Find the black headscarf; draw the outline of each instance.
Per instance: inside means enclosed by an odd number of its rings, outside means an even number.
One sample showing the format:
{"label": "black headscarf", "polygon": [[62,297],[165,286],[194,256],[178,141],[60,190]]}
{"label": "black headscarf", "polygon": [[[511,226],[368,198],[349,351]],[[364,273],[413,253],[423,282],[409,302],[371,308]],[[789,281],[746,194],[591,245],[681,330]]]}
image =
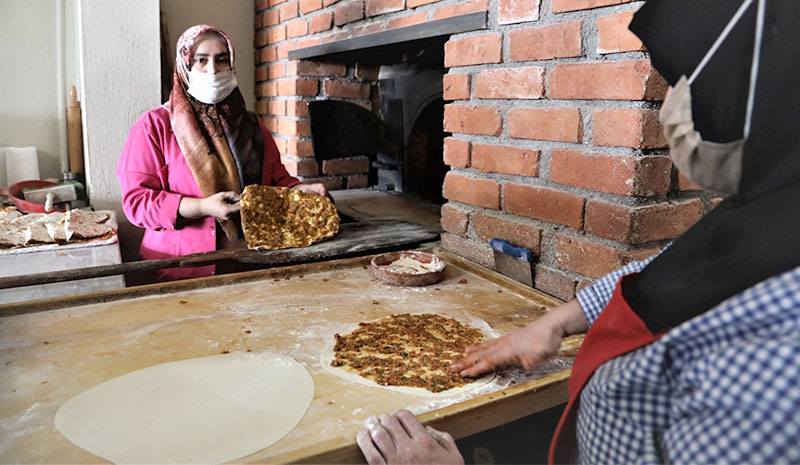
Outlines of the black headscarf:
{"label": "black headscarf", "polygon": [[[658,332],[671,328],[708,310],[725,300],[768,278],[800,266],[800,103],[800,1],[772,1],[766,3],[765,23],[750,135],[745,143],[739,192],[727,198],[685,233],[635,277],[623,281],[623,296],[652,332]],[[679,63],[664,57],[658,51],[670,47],[707,49],[742,2],[738,0],[705,0],[701,2],[682,0],[649,0],[636,15],[630,29],[643,40],[652,54],[654,65],[672,85],[683,74],[689,75],[697,63]],[[747,97],[756,6],[755,2],[741,21],[745,24],[730,45],[720,48],[720,58],[733,61],[728,74],[701,75],[692,87],[693,100],[702,87],[701,79],[711,86],[718,82],[713,110],[702,112],[696,126],[706,140],[727,141],[742,137],[743,113],[742,106]],[[670,27],[675,38],[669,43],[655,39]],[[657,15],[674,7],[680,20]]]}

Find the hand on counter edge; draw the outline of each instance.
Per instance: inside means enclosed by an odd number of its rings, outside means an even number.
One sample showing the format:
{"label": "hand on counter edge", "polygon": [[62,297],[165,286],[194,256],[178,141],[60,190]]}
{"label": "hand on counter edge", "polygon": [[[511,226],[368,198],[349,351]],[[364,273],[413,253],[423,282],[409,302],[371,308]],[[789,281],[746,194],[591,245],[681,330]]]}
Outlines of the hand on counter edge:
{"label": "hand on counter edge", "polygon": [[366,429],[359,431],[357,435],[357,442],[368,463],[372,465],[379,464],[454,464],[463,465],[464,461],[451,435],[422,425],[412,413],[406,410],[399,410],[393,415],[384,414],[379,417],[371,416],[366,420]]}

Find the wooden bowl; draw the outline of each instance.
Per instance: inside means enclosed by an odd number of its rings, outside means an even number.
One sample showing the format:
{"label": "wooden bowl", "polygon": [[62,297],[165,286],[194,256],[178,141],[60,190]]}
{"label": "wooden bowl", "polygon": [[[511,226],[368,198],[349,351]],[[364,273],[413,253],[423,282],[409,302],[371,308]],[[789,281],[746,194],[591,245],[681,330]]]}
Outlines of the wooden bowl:
{"label": "wooden bowl", "polygon": [[[403,251],[401,252],[391,252],[375,256],[371,261],[372,268],[374,276],[380,281],[391,285],[400,286],[423,286],[432,284],[438,282],[443,278],[443,274],[446,267],[446,261],[438,256],[429,253],[410,251]],[[427,265],[425,270],[415,270],[401,271],[393,268],[392,264],[403,258],[416,261],[422,264]]]}

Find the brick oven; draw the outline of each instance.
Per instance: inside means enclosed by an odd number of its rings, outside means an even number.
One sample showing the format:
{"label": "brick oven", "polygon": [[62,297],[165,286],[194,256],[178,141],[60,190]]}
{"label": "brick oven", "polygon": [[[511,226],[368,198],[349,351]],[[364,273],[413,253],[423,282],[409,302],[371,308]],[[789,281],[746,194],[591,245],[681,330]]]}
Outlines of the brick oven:
{"label": "brick oven", "polygon": [[[275,138],[288,171],[304,180],[324,182],[330,189],[362,188],[380,182],[369,169],[393,163],[357,153],[315,158],[308,102],[331,100],[353,103],[391,122],[391,107],[379,97],[388,77],[413,71],[421,50],[441,61],[442,91],[441,149],[429,144],[427,151],[442,151],[443,198],[441,247],[489,267],[495,267],[488,241],[495,236],[531,249],[537,257],[534,287],[565,300],[594,279],[630,261],[652,255],[694,223],[721,200],[714,194],[699,190],[673,169],[656,115],[667,86],[652,67],[640,41],[626,29],[633,14],[643,1],[613,0],[255,0],[256,109]],[[414,151],[413,127],[406,122],[403,131],[404,145]],[[400,163],[413,171],[424,171],[409,159]],[[431,109],[425,127],[439,118]],[[436,68],[429,59],[425,73]],[[411,188],[408,175],[401,188]]]}

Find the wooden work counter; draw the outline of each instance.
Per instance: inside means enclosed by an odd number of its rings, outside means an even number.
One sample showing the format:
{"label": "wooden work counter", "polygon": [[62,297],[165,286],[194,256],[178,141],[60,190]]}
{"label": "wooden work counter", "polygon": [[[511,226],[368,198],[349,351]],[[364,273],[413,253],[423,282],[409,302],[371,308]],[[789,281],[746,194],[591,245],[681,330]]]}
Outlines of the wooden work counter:
{"label": "wooden work counter", "polygon": [[501,334],[532,321],[560,302],[481,267],[441,251],[435,251],[449,262],[443,282],[422,288],[391,287],[375,280],[369,267],[369,257],[308,264],[113,291],[0,306],[0,448],[3,462],[76,463],[103,461],[69,442],[53,426],[54,415],[62,403],[84,390],[125,373],[166,362],[213,355],[228,351],[276,351],[293,357],[307,368],[315,382],[315,397],[299,426],[277,443],[245,458],[243,462],[341,462],[362,460],[354,437],[368,416],[408,408],[429,425],[451,432],[458,439],[566,402],[569,367],[582,337],[566,339],[559,357],[545,364],[533,376],[512,370],[494,383],[472,394],[449,398],[417,397],[349,382],[323,371],[318,360],[323,346],[337,332],[346,331],[359,322],[404,312],[432,312],[466,321],[479,318]]}

